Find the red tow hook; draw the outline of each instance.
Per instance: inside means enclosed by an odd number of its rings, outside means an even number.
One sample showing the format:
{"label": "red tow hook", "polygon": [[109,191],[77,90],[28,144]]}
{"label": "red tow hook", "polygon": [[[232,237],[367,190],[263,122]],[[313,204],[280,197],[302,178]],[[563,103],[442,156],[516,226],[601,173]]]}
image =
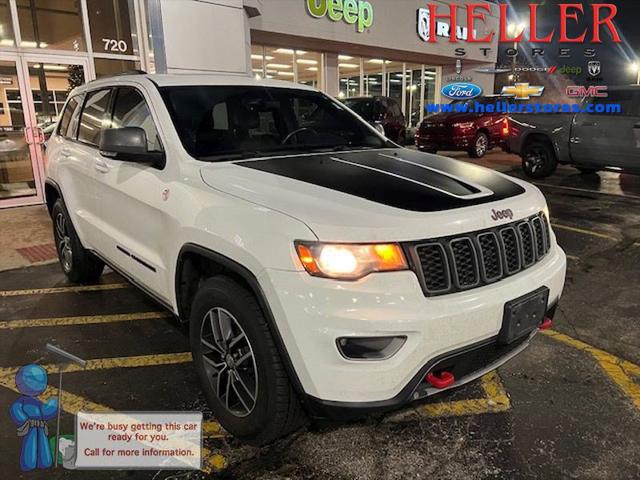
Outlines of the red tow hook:
{"label": "red tow hook", "polygon": [[543,321],[539,326],[539,330],[546,330],[552,327],[552,324],[553,322],[551,318],[545,317]]}
{"label": "red tow hook", "polygon": [[425,378],[427,382],[433,386],[434,388],[441,389],[451,386],[455,381],[454,375],[450,372],[446,371],[442,371],[437,375],[432,372],[428,373]]}

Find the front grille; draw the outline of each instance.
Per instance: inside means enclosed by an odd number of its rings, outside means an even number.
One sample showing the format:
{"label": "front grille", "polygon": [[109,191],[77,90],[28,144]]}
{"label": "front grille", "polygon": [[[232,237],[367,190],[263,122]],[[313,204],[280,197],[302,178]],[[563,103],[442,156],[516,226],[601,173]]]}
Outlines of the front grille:
{"label": "front grille", "polygon": [[496,282],[530,267],[542,259],[550,250],[550,235],[548,223],[544,213],[523,220],[495,228],[453,237],[440,238],[411,244],[407,247],[426,296],[435,296],[467,290]]}

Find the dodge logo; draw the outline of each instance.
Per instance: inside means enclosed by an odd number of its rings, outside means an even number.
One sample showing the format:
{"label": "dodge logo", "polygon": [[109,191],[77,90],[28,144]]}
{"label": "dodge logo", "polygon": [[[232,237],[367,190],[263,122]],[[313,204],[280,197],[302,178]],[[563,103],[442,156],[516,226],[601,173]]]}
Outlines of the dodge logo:
{"label": "dodge logo", "polygon": [[509,220],[513,219],[514,214],[512,210],[511,209],[499,210],[492,209],[492,212],[491,219],[495,221],[506,219],[510,219]]}

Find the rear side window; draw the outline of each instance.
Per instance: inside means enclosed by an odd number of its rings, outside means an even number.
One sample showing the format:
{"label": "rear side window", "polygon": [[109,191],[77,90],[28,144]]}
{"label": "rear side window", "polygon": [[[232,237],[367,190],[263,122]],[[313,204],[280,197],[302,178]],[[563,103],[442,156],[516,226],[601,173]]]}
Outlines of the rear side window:
{"label": "rear side window", "polygon": [[108,120],[107,116],[111,94],[110,88],[105,90],[100,90],[88,93],[80,119],[80,126],[78,136],[78,140],[93,146],[98,146],[102,129],[104,129]]}
{"label": "rear side window", "polygon": [[79,105],[79,96],[73,96],[69,101],[65,107],[60,122],[58,129],[58,134],[67,137],[74,137],[74,130],[69,131],[69,126],[71,123],[72,118],[75,111]]}
{"label": "rear side window", "polygon": [[162,149],[154,121],[148,106],[142,94],[134,88],[118,88],[114,104],[113,115],[111,124],[111,128],[136,127],[142,128],[145,131],[147,140],[147,149],[150,151],[162,151]]}

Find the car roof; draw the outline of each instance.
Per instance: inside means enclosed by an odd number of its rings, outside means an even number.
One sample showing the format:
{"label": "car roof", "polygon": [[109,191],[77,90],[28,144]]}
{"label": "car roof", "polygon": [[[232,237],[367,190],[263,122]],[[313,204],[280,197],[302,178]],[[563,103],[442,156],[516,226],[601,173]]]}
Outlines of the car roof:
{"label": "car roof", "polygon": [[204,73],[200,74],[148,74],[135,72],[130,74],[122,74],[109,77],[104,77],[90,82],[78,88],[78,92],[95,89],[97,87],[103,87],[121,84],[133,80],[139,80],[144,79],[152,82],[159,87],[172,86],[249,86],[296,89],[310,91],[318,91],[315,89],[305,85],[284,81],[269,79],[257,79],[254,77],[246,75],[229,75]]}

